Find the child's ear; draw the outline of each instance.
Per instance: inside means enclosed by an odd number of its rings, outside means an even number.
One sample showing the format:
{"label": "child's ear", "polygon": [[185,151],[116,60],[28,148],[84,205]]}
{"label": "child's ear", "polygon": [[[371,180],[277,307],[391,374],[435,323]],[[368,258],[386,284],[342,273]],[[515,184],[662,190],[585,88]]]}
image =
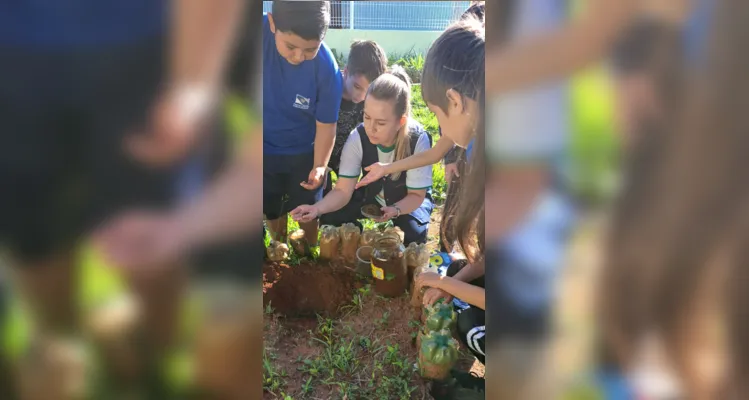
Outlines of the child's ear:
{"label": "child's ear", "polygon": [[407,123],[408,119],[409,118],[405,115],[401,117],[400,121],[400,125],[403,126]]}
{"label": "child's ear", "polygon": [[448,102],[448,110],[454,110],[457,114],[461,114],[465,111],[464,106],[462,95],[452,88],[447,90],[446,95]]}

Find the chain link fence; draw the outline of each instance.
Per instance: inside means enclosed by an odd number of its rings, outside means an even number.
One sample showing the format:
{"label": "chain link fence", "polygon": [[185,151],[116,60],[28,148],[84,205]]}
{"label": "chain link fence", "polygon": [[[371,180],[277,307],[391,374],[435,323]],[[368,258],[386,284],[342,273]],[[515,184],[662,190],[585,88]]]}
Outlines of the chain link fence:
{"label": "chain link fence", "polygon": [[[444,30],[450,23],[458,19],[461,15],[470,5],[471,1],[376,1],[361,0],[357,1],[331,1],[331,29],[389,30],[438,31]],[[263,1],[264,12],[270,12],[272,8],[272,1]]]}

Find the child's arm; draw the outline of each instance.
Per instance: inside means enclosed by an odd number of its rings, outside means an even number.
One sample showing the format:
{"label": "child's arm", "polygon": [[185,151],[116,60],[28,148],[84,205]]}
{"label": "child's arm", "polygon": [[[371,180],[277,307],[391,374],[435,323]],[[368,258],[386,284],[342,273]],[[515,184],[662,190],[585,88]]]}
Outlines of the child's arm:
{"label": "child's arm", "polygon": [[419,168],[440,162],[445,155],[453,148],[455,142],[444,136],[437,141],[435,146],[426,151],[421,152],[390,164],[376,163],[364,168],[369,173],[356,186],[357,189],[367,185],[376,181],[387,175]]}
{"label": "child's arm", "polygon": [[327,194],[321,201],[313,205],[302,205],[291,211],[291,217],[297,221],[305,222],[309,222],[325,214],[331,213],[339,210],[349,203],[354,191],[355,178],[340,177],[332,191]]}
{"label": "child's arm", "polygon": [[[458,274],[454,277],[446,277],[433,272],[422,272],[415,277],[415,283],[418,288],[428,287],[440,290],[453,297],[458,298],[467,303],[485,310],[485,292],[484,288],[467,283],[457,278]],[[440,296],[434,296],[433,300],[437,300]],[[426,294],[425,301],[427,301]]]}
{"label": "child's arm", "polygon": [[464,301],[480,308],[484,309],[485,305],[484,294],[484,289],[467,283],[484,276],[484,261],[481,260],[475,263],[468,264],[452,277],[445,277],[433,272],[423,272],[415,277],[417,287],[429,287],[437,290],[434,294],[429,291],[425,294],[424,300],[430,304],[439,299],[449,296],[459,298]]}
{"label": "child's arm", "polygon": [[351,134],[344,145],[341,156],[341,162],[338,176],[338,180],[332,191],[326,195],[323,199],[314,205],[301,205],[292,211],[291,215],[295,220],[303,222],[309,222],[324,214],[331,213],[344,207],[350,201],[354,191],[354,186],[360,175],[361,171],[362,150],[358,135]]}
{"label": "child's arm", "polygon": [[313,168],[309,175],[307,182],[302,182],[301,185],[308,190],[312,190],[316,189],[322,184],[333,149],[335,141],[336,131],[336,123],[322,123],[318,121],[316,124],[316,133],[314,147],[314,163]]}
{"label": "child's arm", "polygon": [[459,280],[463,282],[470,282],[484,275],[484,261],[482,260],[475,263],[468,264],[464,267],[457,273],[452,278]]}
{"label": "child's arm", "polygon": [[169,67],[165,89],[153,107],[152,117],[146,129],[146,135],[135,134],[128,138],[126,145],[129,152],[140,161],[153,166],[171,165],[184,158],[197,143],[202,130],[201,125],[207,120],[219,99],[221,81],[240,24],[245,2],[240,0],[221,0],[213,2],[186,0],[172,1],[172,16]]}
{"label": "child's arm", "polygon": [[317,101],[315,114],[316,126],[316,132],[314,144],[314,162],[307,181],[300,185],[308,190],[315,190],[321,186],[326,175],[328,165],[334,146],[336,134],[336,129],[343,91],[342,80],[342,75],[329,48],[323,44],[316,58],[319,63],[317,75]]}
{"label": "child's arm", "polygon": [[471,305],[479,308],[485,311],[485,289],[462,281],[451,277],[440,277],[442,278],[435,287],[442,290],[459,299]]}
{"label": "child's arm", "polygon": [[601,58],[638,9],[638,2],[626,0],[600,0],[590,2],[585,14],[578,19],[560,28],[538,36],[501,45],[490,50],[485,63],[492,66],[486,73],[486,90],[490,93],[504,93],[529,86],[547,80],[564,77],[595,60]]}

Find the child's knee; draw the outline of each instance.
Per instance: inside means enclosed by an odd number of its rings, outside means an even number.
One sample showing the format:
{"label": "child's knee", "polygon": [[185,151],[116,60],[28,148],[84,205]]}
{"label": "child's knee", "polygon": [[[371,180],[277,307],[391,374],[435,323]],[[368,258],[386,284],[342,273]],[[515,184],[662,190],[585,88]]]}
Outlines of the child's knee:
{"label": "child's knee", "polygon": [[464,259],[459,259],[459,260],[452,261],[448,267],[446,274],[448,277],[452,277],[455,275],[463,268],[468,264],[468,260]]}

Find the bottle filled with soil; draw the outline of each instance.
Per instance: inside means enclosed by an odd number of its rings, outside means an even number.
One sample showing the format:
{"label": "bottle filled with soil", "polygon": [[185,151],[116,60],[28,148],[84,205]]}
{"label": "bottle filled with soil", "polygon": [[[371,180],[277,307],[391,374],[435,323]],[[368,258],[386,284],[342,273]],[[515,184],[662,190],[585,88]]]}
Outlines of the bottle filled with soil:
{"label": "bottle filled with soil", "polygon": [[405,247],[397,238],[386,236],[380,238],[376,241],[372,255],[372,275],[375,280],[374,290],[385,297],[396,297],[401,295],[406,291],[408,284],[407,269],[405,257]]}
{"label": "bottle filled with soil", "polygon": [[406,260],[408,271],[408,281],[411,288],[413,293],[413,281],[416,274],[417,270],[425,269],[429,267],[430,254],[426,244],[410,243],[406,249]]}
{"label": "bottle filled with soil", "polygon": [[272,240],[266,250],[269,259],[274,262],[282,262],[288,259],[289,254],[289,250],[288,246],[284,243]]}
{"label": "bottle filled with soil", "polygon": [[420,337],[419,343],[418,368],[422,377],[433,380],[441,380],[449,376],[451,368],[455,365],[459,357],[459,347],[458,343],[452,336],[451,332],[447,330],[428,332]]}
{"label": "bottle filled with soil", "polygon": [[400,228],[396,226],[386,228],[382,233],[381,236],[389,236],[398,238],[398,240],[402,243],[404,243],[405,235],[405,234]]}
{"label": "bottle filled with soil", "polygon": [[360,253],[367,259],[371,259],[371,253],[374,247],[376,240],[379,238],[380,232],[376,230],[372,229],[365,229],[360,236],[359,247],[365,249]]}
{"label": "bottle filled with soil", "polygon": [[290,234],[289,239],[291,246],[296,254],[300,257],[306,257],[311,254],[310,247],[306,239],[304,230],[298,229]]}
{"label": "bottle filled with soil", "polygon": [[334,260],[338,257],[340,242],[340,234],[338,228],[331,226],[323,226],[321,230],[320,239],[320,251],[319,258],[323,260]]}
{"label": "bottle filled with soil", "polygon": [[360,228],[352,223],[348,223],[343,225],[339,228],[341,241],[342,255],[347,263],[353,265],[357,263],[357,251],[359,247],[360,236],[361,234]]}

